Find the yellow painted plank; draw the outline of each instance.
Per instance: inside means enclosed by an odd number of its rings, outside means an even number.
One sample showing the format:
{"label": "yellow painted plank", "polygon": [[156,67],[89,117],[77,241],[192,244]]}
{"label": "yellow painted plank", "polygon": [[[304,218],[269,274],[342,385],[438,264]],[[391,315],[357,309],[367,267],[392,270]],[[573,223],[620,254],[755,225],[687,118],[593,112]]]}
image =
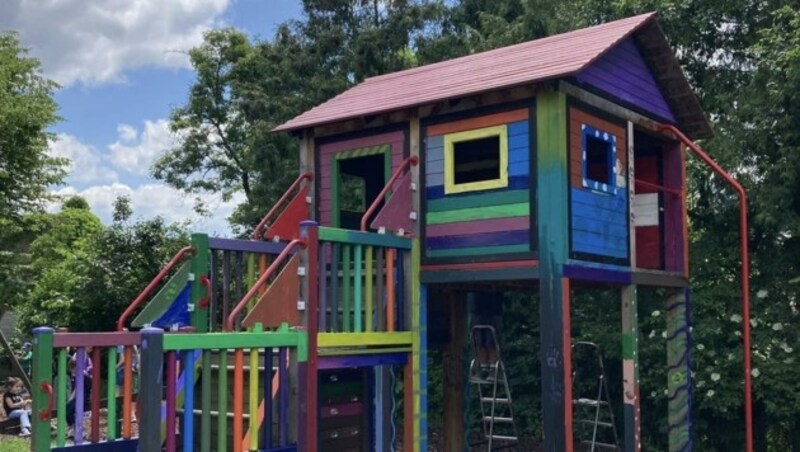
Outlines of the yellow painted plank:
{"label": "yellow painted plank", "polygon": [[368,346],[412,345],[413,332],[405,332],[383,333],[371,332],[369,333],[318,333],[318,347],[322,348],[327,347],[345,347]]}

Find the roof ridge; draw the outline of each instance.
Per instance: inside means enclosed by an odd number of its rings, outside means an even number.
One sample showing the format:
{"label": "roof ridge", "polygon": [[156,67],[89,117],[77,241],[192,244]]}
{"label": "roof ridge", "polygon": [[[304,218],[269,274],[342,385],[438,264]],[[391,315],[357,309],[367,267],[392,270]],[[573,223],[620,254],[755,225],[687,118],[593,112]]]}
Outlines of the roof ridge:
{"label": "roof ridge", "polygon": [[[590,34],[608,28],[632,22],[640,22],[638,25],[614,43],[615,44],[628,36],[657,15],[656,11],[649,12],[609,22],[602,23],[591,26],[518,43],[494,49],[490,49],[450,59],[424,65],[378,75],[366,78],[362,83],[383,80],[436,69],[443,66],[468,62],[479,57],[484,57],[490,53],[509,53],[526,46],[539,45],[553,41],[572,39],[576,35]],[[614,46],[610,44],[609,48]]]}

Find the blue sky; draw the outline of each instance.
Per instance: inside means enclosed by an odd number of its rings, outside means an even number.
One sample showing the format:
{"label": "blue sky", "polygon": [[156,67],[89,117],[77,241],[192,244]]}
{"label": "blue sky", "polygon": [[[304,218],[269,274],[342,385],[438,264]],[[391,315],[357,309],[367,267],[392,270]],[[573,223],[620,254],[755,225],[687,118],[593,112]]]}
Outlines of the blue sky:
{"label": "blue sky", "polygon": [[193,229],[222,234],[228,233],[226,218],[241,197],[225,202],[212,195],[208,197],[214,214],[211,218],[197,218],[192,211],[193,200],[149,177],[149,165],[174,142],[166,126],[171,109],[184,103],[194,78],[185,52],[202,41],[202,32],[211,28],[234,26],[257,38],[270,39],[277,25],[287,20],[302,18],[301,0],[107,0],[99,3],[82,0],[61,0],[44,3],[37,0],[3,0],[0,6],[0,30],[18,31],[23,46],[42,62],[45,75],[63,85],[56,95],[63,121],[54,127],[56,138],[51,144],[51,153],[71,159],[71,172],[64,186],[53,188],[61,194],[79,193],[86,198],[103,221],[110,222],[111,204],[116,196],[124,194],[131,198],[135,212],[140,216],[161,215],[170,221],[191,220]]}

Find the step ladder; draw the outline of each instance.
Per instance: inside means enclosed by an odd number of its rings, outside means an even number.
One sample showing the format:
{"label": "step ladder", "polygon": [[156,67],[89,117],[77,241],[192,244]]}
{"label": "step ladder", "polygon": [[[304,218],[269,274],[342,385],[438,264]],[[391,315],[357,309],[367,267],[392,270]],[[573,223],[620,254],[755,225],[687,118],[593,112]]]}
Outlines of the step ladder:
{"label": "step ladder", "polygon": [[[500,353],[500,347],[494,327],[487,325],[474,325],[471,331],[471,340],[473,347],[474,357],[470,364],[469,383],[476,385],[481,413],[481,421],[484,439],[470,446],[476,446],[487,444],[487,451],[504,449],[513,447],[519,442],[513,414],[511,394],[504,365]],[[488,335],[492,342],[488,347],[493,349],[497,360],[493,362],[480,363],[478,353],[479,339]]]}
{"label": "step ladder", "polygon": [[[574,359],[577,355],[586,356],[596,355],[597,365],[597,375],[592,378],[598,383],[596,392],[592,391],[589,397],[573,398],[574,422],[576,429],[581,426],[589,427],[582,429],[585,436],[587,430],[591,431],[591,439],[580,439],[578,430],[574,432],[575,438],[591,452],[598,450],[620,450],[616,426],[609,396],[608,384],[601,352],[599,346],[593,342],[579,341],[572,345]],[[578,371],[574,370],[572,374],[572,383],[574,389],[578,380]],[[573,370],[578,368],[573,365]]]}

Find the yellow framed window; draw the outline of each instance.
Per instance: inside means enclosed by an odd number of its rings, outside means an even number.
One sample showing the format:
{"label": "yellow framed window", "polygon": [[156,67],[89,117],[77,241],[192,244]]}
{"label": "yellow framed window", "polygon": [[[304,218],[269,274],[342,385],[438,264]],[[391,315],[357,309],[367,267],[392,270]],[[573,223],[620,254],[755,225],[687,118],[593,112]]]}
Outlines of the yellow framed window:
{"label": "yellow framed window", "polygon": [[444,135],[445,183],[445,194],[451,194],[508,187],[508,138],[506,125],[502,125]]}

